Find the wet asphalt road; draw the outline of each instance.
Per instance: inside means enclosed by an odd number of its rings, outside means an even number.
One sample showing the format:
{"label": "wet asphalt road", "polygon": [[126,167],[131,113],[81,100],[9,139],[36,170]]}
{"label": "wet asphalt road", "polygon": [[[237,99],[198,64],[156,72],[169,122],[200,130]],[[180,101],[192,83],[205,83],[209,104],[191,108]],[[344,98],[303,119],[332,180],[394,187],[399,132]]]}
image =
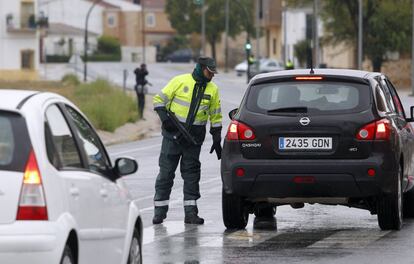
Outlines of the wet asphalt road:
{"label": "wet asphalt road", "polygon": [[[184,217],[182,202],[182,180],[178,169],[170,200],[170,209],[166,221],[160,225],[152,226],[154,184],[158,169],[158,159],[161,143],[161,137],[157,136],[151,139],[113,146],[108,149],[112,157],[129,156],[136,158],[139,164],[138,174],[124,178],[133,196],[139,200],[144,226],[143,251],[144,263],[184,263],[188,264],[207,263],[347,263],[414,263],[414,220],[405,220],[402,231],[380,231],[377,222],[377,217],[364,210],[354,209],[341,206],[317,205],[307,205],[301,209],[293,209],[289,206],[278,207],[274,223],[269,223],[268,228],[260,229],[253,225],[254,215],[250,215],[249,224],[245,230],[226,230],[222,222],[220,165],[215,156],[208,153],[212,142],[208,135],[201,153],[202,173],[200,188],[202,197],[198,201],[200,214],[206,221],[203,226],[185,225],[183,221]],[[230,110],[236,107],[243,95],[245,87],[244,81],[223,79],[216,81],[221,85],[223,110],[224,116]],[[414,98],[403,96],[402,100],[408,109],[407,105],[414,105]],[[225,129],[229,121],[225,118]],[[271,228],[272,224],[276,224],[277,228]]]}
{"label": "wet asphalt road", "polygon": [[166,221],[161,225],[152,225],[154,182],[158,171],[157,162],[161,139],[157,137],[148,140],[110,147],[110,151],[114,156],[127,155],[136,157],[140,165],[137,175],[126,177],[125,180],[132,193],[139,201],[144,224],[144,236],[143,241],[144,263],[303,263],[414,263],[414,220],[406,220],[402,231],[381,231],[378,226],[376,215],[372,216],[368,211],[339,206],[319,205],[307,205],[301,209],[293,209],[289,206],[278,207],[275,221],[277,228],[271,228],[271,222],[266,229],[260,229],[253,225],[254,216],[250,215],[249,224],[245,230],[226,230],[222,222],[221,207],[221,184],[218,161],[208,152],[211,141],[207,141],[203,147],[201,158],[202,162],[201,197],[198,201],[200,215],[207,221],[203,226],[185,225],[183,221],[184,215],[182,204],[182,180],[178,171],[170,200],[170,209]]}

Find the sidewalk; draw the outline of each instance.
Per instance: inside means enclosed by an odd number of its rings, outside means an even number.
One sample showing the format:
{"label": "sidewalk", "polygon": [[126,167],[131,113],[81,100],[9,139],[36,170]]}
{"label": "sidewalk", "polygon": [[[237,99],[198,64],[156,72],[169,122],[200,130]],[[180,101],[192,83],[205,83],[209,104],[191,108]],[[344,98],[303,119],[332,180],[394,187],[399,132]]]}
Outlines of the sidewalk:
{"label": "sidewalk", "polygon": [[161,131],[161,123],[156,113],[153,109],[152,99],[154,95],[146,95],[146,102],[144,112],[144,116],[145,120],[141,119],[134,123],[128,123],[116,129],[113,133],[105,131],[98,131],[99,136],[105,145],[110,145],[134,141],[155,136],[160,135]]}

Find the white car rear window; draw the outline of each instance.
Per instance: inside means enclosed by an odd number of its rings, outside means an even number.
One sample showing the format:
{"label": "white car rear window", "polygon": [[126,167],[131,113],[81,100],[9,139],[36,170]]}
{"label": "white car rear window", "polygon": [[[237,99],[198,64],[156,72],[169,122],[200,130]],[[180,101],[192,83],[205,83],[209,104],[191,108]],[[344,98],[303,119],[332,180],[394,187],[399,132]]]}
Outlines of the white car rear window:
{"label": "white car rear window", "polygon": [[8,165],[12,162],[13,158],[13,154],[15,149],[15,141],[13,133],[12,126],[10,119],[6,117],[0,116],[0,165]]}

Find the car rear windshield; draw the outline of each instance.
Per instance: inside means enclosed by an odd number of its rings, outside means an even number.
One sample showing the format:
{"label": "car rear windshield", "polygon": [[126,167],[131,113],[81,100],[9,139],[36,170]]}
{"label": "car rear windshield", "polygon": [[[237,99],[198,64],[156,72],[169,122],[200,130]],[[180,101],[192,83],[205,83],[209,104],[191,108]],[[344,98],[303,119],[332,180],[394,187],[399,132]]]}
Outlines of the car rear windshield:
{"label": "car rear windshield", "polygon": [[301,112],[321,114],[331,114],[360,112],[367,109],[371,103],[370,98],[370,89],[368,84],[364,84],[348,82],[318,81],[306,81],[304,82],[289,82],[269,83],[259,84],[251,87],[247,100],[247,107],[250,111],[267,114],[273,114],[295,112]]}
{"label": "car rear windshield", "polygon": [[0,111],[0,170],[23,171],[28,157],[31,146],[27,132],[27,130],[24,118],[17,114],[3,111]]}

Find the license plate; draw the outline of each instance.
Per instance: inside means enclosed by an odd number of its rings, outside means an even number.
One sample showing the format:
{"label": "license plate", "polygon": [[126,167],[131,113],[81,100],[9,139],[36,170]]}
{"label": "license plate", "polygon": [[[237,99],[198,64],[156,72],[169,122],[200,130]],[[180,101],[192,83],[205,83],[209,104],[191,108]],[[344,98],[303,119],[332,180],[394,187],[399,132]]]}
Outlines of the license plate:
{"label": "license plate", "polygon": [[331,150],[332,148],[332,138],[330,137],[279,137],[279,150]]}

